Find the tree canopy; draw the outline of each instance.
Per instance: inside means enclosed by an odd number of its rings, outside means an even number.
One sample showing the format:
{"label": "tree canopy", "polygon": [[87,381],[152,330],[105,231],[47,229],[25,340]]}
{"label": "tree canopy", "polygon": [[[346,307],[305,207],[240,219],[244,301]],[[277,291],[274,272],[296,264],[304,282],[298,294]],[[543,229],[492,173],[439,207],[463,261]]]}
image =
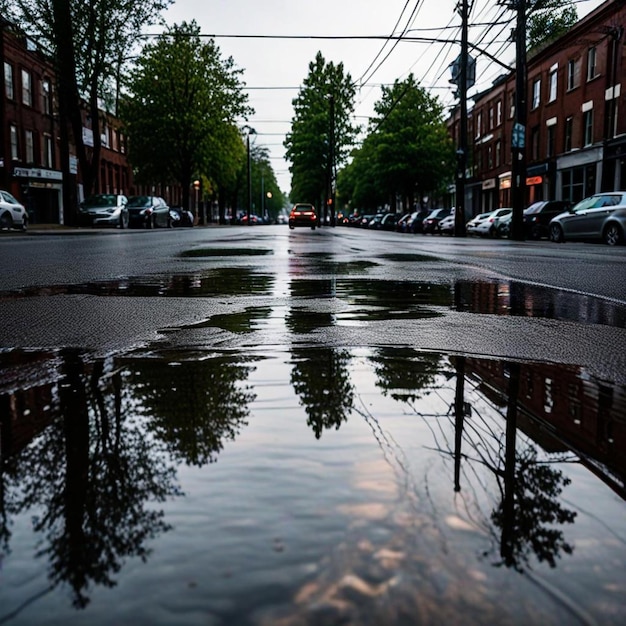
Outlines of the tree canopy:
{"label": "tree canopy", "polygon": [[[188,205],[190,184],[194,176],[205,175],[219,187],[222,183],[225,188],[233,184],[233,175],[245,154],[242,150],[242,138],[236,127],[236,120],[247,117],[253,110],[247,105],[247,94],[243,92],[242,70],[236,68],[232,58],[222,58],[218,47],[212,39],[205,41],[201,38],[199,26],[194,22],[171,26],[160,39],[145,45],[127,85],[129,94],[120,107],[120,113],[129,142],[129,159],[143,177],[165,183],[178,182],[182,187],[184,205]],[[234,165],[232,170],[223,168],[228,161]]]}
{"label": "tree canopy", "polygon": [[381,99],[375,105],[375,115],[370,121],[368,134],[361,147],[353,153],[353,159],[346,173],[341,176],[339,191],[342,201],[349,201],[353,206],[366,207],[386,201],[394,205],[396,196],[401,196],[410,209],[416,199],[437,191],[448,181],[453,170],[454,154],[453,145],[444,121],[442,105],[414,80],[413,74],[403,81],[396,81],[392,87],[383,87]]}
{"label": "tree canopy", "polygon": [[309,202],[318,205],[325,204],[333,188],[335,167],[344,163],[354,142],[358,129],[351,123],[356,89],[349,74],[344,73],[343,63],[327,62],[319,51],[309,66],[309,72],[297,97],[293,100],[294,112],[291,129],[285,140],[286,156],[291,162],[290,171],[292,176],[291,197],[292,201]]}
{"label": "tree canopy", "polygon": [[555,39],[566,33],[578,20],[577,10],[571,0],[537,0],[529,12],[527,23],[527,47],[531,49]]}

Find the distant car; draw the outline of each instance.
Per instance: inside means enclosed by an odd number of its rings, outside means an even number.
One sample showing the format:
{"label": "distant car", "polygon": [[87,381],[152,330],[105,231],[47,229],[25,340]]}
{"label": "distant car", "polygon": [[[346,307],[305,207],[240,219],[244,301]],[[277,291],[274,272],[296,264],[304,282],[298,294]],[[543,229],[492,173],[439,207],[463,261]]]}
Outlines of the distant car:
{"label": "distant car", "polygon": [[591,240],[602,240],[609,245],[617,245],[623,243],[626,224],[626,191],[616,191],[596,194],[584,199],[568,210],[551,219],[549,227],[551,240],[555,242],[563,242],[568,239]]}
{"label": "distant car", "polygon": [[512,212],[512,208],[500,208],[493,211],[484,219],[477,223],[472,232],[474,234],[484,237],[493,237],[497,236],[497,229],[499,220]]}
{"label": "distant car", "polygon": [[119,227],[121,230],[127,228],[129,224],[129,215],[127,207],[128,199],[125,195],[117,194],[95,194],[86,198],[79,206],[78,222],[82,225]]}
{"label": "distant car", "polygon": [[451,209],[447,208],[434,209],[423,221],[422,224],[422,232],[425,234],[431,233],[433,234],[438,232],[438,226],[440,221],[451,213]]}
{"label": "distant car", "polygon": [[372,220],[377,216],[374,214],[366,214],[362,216],[357,221],[356,225],[357,225],[362,228],[367,228],[371,220]]}
{"label": "distant car", "polygon": [[[265,224],[265,220],[261,216],[250,213],[250,225],[256,225]],[[248,223],[248,214],[243,214],[239,220],[240,224],[247,225]]]}
{"label": "distant car", "polygon": [[163,198],[156,196],[145,196],[134,196],[129,199],[127,205],[129,220],[129,226],[133,227],[152,228],[161,227],[168,228],[172,228],[172,220],[170,214],[170,208]]}
{"label": "distant car", "polygon": [[289,228],[291,229],[300,226],[310,227],[313,231],[316,228],[318,220],[317,214],[314,205],[307,203],[298,203],[293,206],[289,216]]}
{"label": "distant car", "polygon": [[170,207],[170,215],[171,225],[174,227],[194,227],[194,217],[192,212],[184,209],[181,207]]}
{"label": "distant car", "polygon": [[568,201],[540,201],[532,204],[524,210],[523,215],[524,229],[526,237],[532,239],[549,238],[549,224],[551,219],[557,215],[569,209],[573,205]]}
{"label": "distant car", "polygon": [[24,231],[27,229],[28,221],[28,214],[25,208],[13,195],[6,191],[0,189],[0,230],[18,228]]}
{"label": "distant car", "polygon": [[386,213],[378,213],[372,217],[367,223],[367,229],[380,229],[383,218],[388,214]]}
{"label": "distant car", "polygon": [[420,210],[413,212],[406,222],[406,232],[417,233],[422,233],[423,220],[430,214],[430,211],[426,209],[420,209]]}

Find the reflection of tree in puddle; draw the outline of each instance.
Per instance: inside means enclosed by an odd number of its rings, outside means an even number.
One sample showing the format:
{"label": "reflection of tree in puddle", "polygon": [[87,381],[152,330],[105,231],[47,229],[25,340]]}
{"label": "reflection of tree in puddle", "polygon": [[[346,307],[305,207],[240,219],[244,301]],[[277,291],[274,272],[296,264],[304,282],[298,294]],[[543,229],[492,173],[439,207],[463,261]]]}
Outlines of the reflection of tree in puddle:
{"label": "reflection of tree in puddle", "polygon": [[409,402],[415,401],[422,397],[430,390],[434,388],[438,377],[444,373],[441,354],[419,352],[408,347],[396,348],[385,347],[379,349],[370,359],[374,365],[377,378],[377,385],[382,389],[384,394],[389,394],[393,399]]}
{"label": "reflection of tree in puddle", "polygon": [[[110,358],[89,363],[77,351],[65,350],[43,359],[30,358],[23,367],[30,377],[24,389],[16,389],[17,381],[0,398],[0,404],[20,407],[11,431],[2,431],[21,443],[2,461],[0,477],[0,537],[3,551],[9,553],[11,516],[31,514],[34,532],[40,535],[37,557],[48,559],[48,586],[43,593],[63,583],[70,586],[76,608],[87,607],[92,586],[115,587],[117,574],[129,558],[148,559],[151,541],[170,529],[158,504],[180,493],[176,475],[176,460],[198,465],[214,461],[225,441],[234,438],[245,423],[252,394],[238,385],[246,378],[252,366],[229,357],[174,362],[170,359],[127,357],[121,362]],[[39,394],[48,399],[45,408],[36,402]],[[38,385],[38,377],[43,381],[34,395],[30,387]],[[27,600],[23,607],[35,601],[42,593]],[[41,416],[31,414],[31,410],[43,412]],[[22,440],[27,432],[31,439]]]}
{"label": "reflection of tree in puddle", "polygon": [[348,367],[350,356],[348,351],[330,348],[293,349],[293,359],[294,365],[291,376],[291,382],[307,413],[307,423],[313,430],[318,440],[324,429],[339,428],[342,423],[346,421],[354,403],[354,390],[350,378]]}
{"label": "reflection of tree in puddle", "polygon": [[[462,401],[465,378],[465,358],[459,356],[456,360],[457,370],[457,400],[455,404],[455,450],[450,452],[455,458],[455,490],[461,491],[459,474],[462,461],[471,467],[478,462],[492,473],[497,483],[499,496],[489,517],[483,516],[480,522],[498,545],[502,564],[522,572],[531,565],[531,555],[553,567],[561,553],[571,554],[573,547],[565,541],[560,525],[573,523],[576,514],[562,506],[559,499],[563,489],[571,481],[550,464],[563,461],[563,455],[545,455],[540,458],[536,447],[526,440],[517,440],[517,416],[519,399],[520,363],[506,364],[509,378],[506,401],[505,429],[504,433],[493,420],[473,410],[472,420],[465,420],[466,407]],[[470,451],[462,454],[462,446]],[[477,473],[474,467],[472,473]]]}
{"label": "reflection of tree in puddle", "polygon": [[61,352],[60,378],[58,385],[58,414],[31,444],[4,466],[7,511],[14,516],[34,508],[40,512],[33,515],[33,529],[44,536],[37,556],[48,558],[50,586],[68,583],[72,589],[74,606],[83,607],[89,603],[88,589],[92,585],[115,586],[114,574],[119,572],[126,558],[139,557],[145,561],[149,553],[147,542],[170,527],[163,521],[163,512],[153,507],[152,502],[161,502],[176,492],[174,468],[147,437],[140,421],[122,413],[122,378],[110,359],[90,367],[75,351]]}
{"label": "reflection of tree in puddle", "polygon": [[239,357],[222,356],[204,360],[186,360],[173,362],[161,359],[131,359],[132,372],[129,379],[132,394],[141,404],[143,413],[148,417],[150,429],[158,439],[165,443],[170,454],[179,461],[198,466],[214,461],[222,448],[224,440],[233,440],[243,426],[247,425],[246,419],[249,413],[248,404],[254,400],[254,394],[247,388],[241,388],[239,383],[247,379],[252,367]]}

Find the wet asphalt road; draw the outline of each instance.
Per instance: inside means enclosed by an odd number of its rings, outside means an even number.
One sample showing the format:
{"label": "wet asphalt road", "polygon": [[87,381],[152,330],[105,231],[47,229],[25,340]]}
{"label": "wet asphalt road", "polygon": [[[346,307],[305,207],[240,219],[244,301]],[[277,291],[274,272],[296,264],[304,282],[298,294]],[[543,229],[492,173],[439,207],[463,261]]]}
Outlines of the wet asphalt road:
{"label": "wet asphalt road", "polygon": [[[278,344],[283,342],[285,309],[296,306],[312,315],[331,315],[336,322],[311,330],[309,343],[340,346],[409,345],[419,349],[578,364],[617,381],[626,378],[626,247],[610,248],[601,244],[493,241],[406,235],[344,228],[289,231],[286,226],[246,227],[227,226],[161,231],[97,231],[14,234],[1,234],[0,245],[2,259],[0,344],[2,349],[80,347],[101,355],[145,345],[235,348]],[[231,315],[247,321],[249,333],[232,332],[224,321]],[[293,289],[295,279],[316,285],[310,291]],[[253,320],[260,309],[269,321],[258,327]]]}

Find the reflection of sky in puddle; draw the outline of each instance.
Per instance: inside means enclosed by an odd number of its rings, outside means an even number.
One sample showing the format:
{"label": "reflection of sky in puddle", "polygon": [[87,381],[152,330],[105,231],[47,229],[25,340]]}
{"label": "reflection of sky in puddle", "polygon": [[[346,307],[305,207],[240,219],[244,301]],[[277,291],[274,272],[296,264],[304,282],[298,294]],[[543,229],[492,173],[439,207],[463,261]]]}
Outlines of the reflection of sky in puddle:
{"label": "reflection of sky in puddle", "polygon": [[[201,351],[137,352],[94,361],[75,351],[0,353],[3,511],[0,551],[4,554],[0,617],[17,610],[13,624],[40,623],[54,607],[55,620],[66,622],[82,617],[94,625],[150,618],[151,624],[171,624],[173,606],[179,622],[194,622],[198,612],[218,623],[314,623],[323,614],[323,623],[411,623],[418,614],[428,623],[463,622],[568,624],[586,616],[600,624],[618,624],[624,621],[623,588],[626,572],[625,438],[626,388],[595,378],[576,365],[517,363],[391,348],[372,349],[308,348],[297,346],[255,356]],[[505,415],[514,405],[518,411],[515,453],[507,456]],[[518,485],[517,499],[512,519],[503,514],[506,493]],[[516,462],[517,480],[513,485],[504,479],[509,458]],[[91,601],[80,614],[70,604],[79,592]],[[502,552],[504,531],[518,520],[517,532]],[[562,523],[545,522],[553,513]]]}

